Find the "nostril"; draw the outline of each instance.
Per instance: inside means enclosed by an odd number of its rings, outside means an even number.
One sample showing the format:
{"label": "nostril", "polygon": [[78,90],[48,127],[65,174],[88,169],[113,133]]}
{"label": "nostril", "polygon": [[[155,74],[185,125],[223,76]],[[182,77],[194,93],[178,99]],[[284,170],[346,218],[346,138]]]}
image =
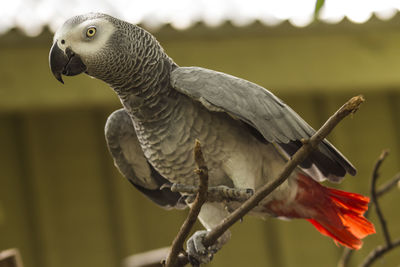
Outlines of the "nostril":
{"label": "nostril", "polygon": [[68,58],[70,58],[74,56],[75,54],[68,46],[65,51],[66,54]]}

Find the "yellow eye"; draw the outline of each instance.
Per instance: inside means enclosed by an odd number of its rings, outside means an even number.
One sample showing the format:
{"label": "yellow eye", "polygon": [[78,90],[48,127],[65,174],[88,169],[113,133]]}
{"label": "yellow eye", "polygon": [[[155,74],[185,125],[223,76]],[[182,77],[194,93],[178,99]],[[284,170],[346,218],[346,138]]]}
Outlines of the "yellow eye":
{"label": "yellow eye", "polygon": [[93,37],[96,33],[96,29],[95,27],[91,27],[87,29],[86,36],[89,37]]}

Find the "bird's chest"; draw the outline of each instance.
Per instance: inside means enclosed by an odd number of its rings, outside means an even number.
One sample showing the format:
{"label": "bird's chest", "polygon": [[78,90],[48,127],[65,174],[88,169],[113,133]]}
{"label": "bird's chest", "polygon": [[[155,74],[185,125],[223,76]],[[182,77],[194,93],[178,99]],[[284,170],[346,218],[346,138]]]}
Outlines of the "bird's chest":
{"label": "bird's chest", "polygon": [[223,184],[227,178],[223,172],[221,166],[227,154],[224,148],[224,144],[222,136],[225,122],[218,116],[208,111],[199,104],[192,102],[183,101],[166,112],[170,114],[164,119],[160,121],[134,122],[136,132],[145,156],[158,172],[171,181],[176,183],[191,184],[193,185],[198,183],[198,177],[194,174],[195,164],[193,153],[194,143],[195,139],[200,140],[205,158],[212,177],[209,184]]}

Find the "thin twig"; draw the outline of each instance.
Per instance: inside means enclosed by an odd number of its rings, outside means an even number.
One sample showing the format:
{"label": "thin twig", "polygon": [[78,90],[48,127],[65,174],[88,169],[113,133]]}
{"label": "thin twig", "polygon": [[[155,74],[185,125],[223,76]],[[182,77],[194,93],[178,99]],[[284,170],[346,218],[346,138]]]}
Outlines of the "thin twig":
{"label": "thin twig", "polygon": [[[385,245],[380,246],[371,251],[364,261],[360,266],[364,267],[368,267],[375,261],[391,250],[397,247],[400,247],[400,238],[392,242],[388,228],[384,217],[377,200],[378,194],[381,195],[389,191],[393,187],[400,181],[400,174],[398,174],[390,181],[382,186],[378,193],[375,189],[378,174],[372,176],[373,178],[371,184],[371,193],[372,201],[375,206],[379,221],[380,221],[385,240]],[[385,157],[386,157],[388,153],[387,151],[383,151],[376,165],[380,164]]]}
{"label": "thin twig", "polygon": [[350,260],[351,256],[353,252],[353,250],[346,247],[343,250],[342,256],[341,257],[338,262],[337,267],[344,267],[348,266],[348,264]]}
{"label": "thin twig", "polygon": [[197,219],[199,213],[203,204],[205,203],[207,198],[208,180],[208,170],[201,150],[201,146],[200,142],[196,139],[194,150],[194,156],[197,167],[195,171],[198,175],[200,179],[199,189],[194,202],[193,203],[189,213],[181,228],[173,242],[171,248],[171,250],[167,258],[165,263],[165,267],[173,267],[181,265],[187,263],[180,263],[180,257],[178,260],[178,256],[181,251],[183,251],[183,245]]}
{"label": "thin twig", "polygon": [[2,251],[0,251],[0,266],[19,267],[23,267],[22,259],[19,250],[16,248],[13,248]]}
{"label": "thin twig", "polygon": [[400,239],[398,239],[393,242],[392,242],[390,247],[386,245],[380,246],[378,247],[374,250],[366,257],[364,261],[360,266],[362,267],[366,267],[371,266],[372,263],[385,254],[391,250],[397,247],[400,247]]}
{"label": "thin twig", "polygon": [[[368,218],[369,212],[372,206],[376,203],[377,203],[377,198],[383,194],[383,193],[388,191],[392,185],[385,185],[385,187],[381,187],[381,189],[377,191],[376,190],[376,180],[378,179],[379,175],[379,171],[382,164],[388,154],[388,150],[387,149],[382,151],[378,159],[375,164],[372,172],[371,185],[370,191],[371,193],[371,201],[369,202],[368,209],[364,214],[364,218]],[[337,267],[346,267],[348,264],[350,260],[352,254],[354,250],[348,248],[344,248],[342,255],[338,263]]]}
{"label": "thin twig", "polygon": [[[379,198],[387,193],[400,182],[400,173],[398,173],[390,180],[381,186],[380,187],[377,191],[376,189],[376,196],[378,200]],[[370,201],[368,205],[368,210],[364,213],[364,217],[367,218],[369,217],[369,213],[374,204],[374,202]],[[378,164],[378,161],[377,162]]]}
{"label": "thin twig", "polygon": [[370,191],[371,195],[371,201],[375,207],[376,212],[381,225],[385,240],[387,246],[390,247],[391,245],[391,240],[386,221],[381,210],[379,203],[377,199],[376,186],[376,182],[379,176],[378,171],[383,161],[389,153],[388,150],[383,150],[378,160],[375,165],[372,177],[371,183],[371,187]]}
{"label": "thin twig", "polygon": [[383,185],[377,190],[376,195],[378,198],[383,195],[390,191],[391,189],[397,185],[400,180],[400,173],[397,173],[391,180],[387,182]]}
{"label": "thin twig", "polygon": [[236,222],[242,218],[262,200],[269,194],[285,181],[296,167],[299,164],[304,161],[309,154],[318,147],[318,146],[323,140],[336,126],[339,122],[347,116],[357,111],[359,107],[365,100],[363,96],[356,96],[347,101],[335,114],[331,116],[323,126],[308,140],[303,140],[303,145],[285,165],[278,178],[268,183],[262,187],[249,199],[243,203],[240,207],[230,214],[227,218],[208,233],[205,237],[203,241],[204,246],[208,247],[214,244],[221,235]]}
{"label": "thin twig", "polygon": [[161,266],[161,261],[164,260],[170,251],[170,247],[164,247],[160,248],[135,254],[128,257],[123,260],[123,262],[122,266],[125,267],[148,267]]}

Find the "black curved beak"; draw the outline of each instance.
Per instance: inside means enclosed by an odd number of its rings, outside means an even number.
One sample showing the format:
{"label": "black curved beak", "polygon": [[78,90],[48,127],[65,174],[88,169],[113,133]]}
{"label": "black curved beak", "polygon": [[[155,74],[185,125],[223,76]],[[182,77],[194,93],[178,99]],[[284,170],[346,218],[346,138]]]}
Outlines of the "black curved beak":
{"label": "black curved beak", "polygon": [[56,79],[62,83],[64,83],[62,79],[62,75],[69,76],[74,76],[86,71],[86,66],[82,61],[79,55],[74,53],[70,48],[66,48],[65,52],[59,48],[56,40],[51,48],[49,56],[49,60],[50,68],[52,72]]}

